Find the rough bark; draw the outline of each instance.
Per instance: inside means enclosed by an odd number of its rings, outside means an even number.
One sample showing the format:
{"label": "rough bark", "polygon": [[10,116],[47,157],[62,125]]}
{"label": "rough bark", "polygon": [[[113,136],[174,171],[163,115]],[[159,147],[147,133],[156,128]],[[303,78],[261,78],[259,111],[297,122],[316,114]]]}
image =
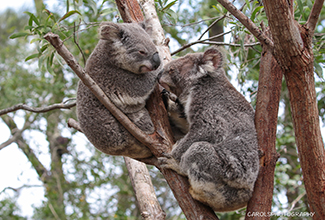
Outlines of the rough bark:
{"label": "rough bark", "polygon": [[260,159],[260,169],[258,178],[256,182],[253,195],[248,204],[246,215],[246,219],[270,219],[267,216],[263,217],[252,216],[253,212],[265,213],[270,212],[272,204],[274,183],[274,173],[276,162],[279,156],[276,150],[276,141],[277,121],[280,97],[283,73],[281,69],[277,63],[268,47],[263,47],[260,65],[259,83],[258,88],[255,118],[255,124],[257,132],[259,146],[262,156]]}
{"label": "rough bark", "polygon": [[[311,211],[315,212],[314,219],[325,219],[325,152],[320,130],[319,117],[316,97],[313,67],[313,56],[311,39],[316,23],[314,18],[319,16],[320,9],[314,7],[311,13],[311,16],[306,25],[302,26],[295,21],[292,12],[291,7],[286,0],[264,0],[263,2],[269,22],[270,28],[274,42],[274,55],[284,72],[285,78],[289,93],[291,107],[297,146],[304,179],[305,186]],[[323,1],[315,1],[315,5],[323,5]]]}

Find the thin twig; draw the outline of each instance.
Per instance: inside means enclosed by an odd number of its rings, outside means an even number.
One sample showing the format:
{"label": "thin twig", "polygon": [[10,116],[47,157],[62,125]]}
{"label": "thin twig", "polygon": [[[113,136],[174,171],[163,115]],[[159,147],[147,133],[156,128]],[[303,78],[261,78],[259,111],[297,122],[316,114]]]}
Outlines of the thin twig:
{"label": "thin twig", "polygon": [[[180,27],[185,27],[194,25],[207,21],[217,19],[221,18],[219,17],[221,16],[218,16],[210,18],[200,20],[196,22],[188,23],[190,24],[180,25]],[[176,25],[174,26],[179,26],[177,25]]]}
{"label": "thin twig", "polygon": [[218,35],[214,36],[213,37],[202,40],[197,40],[199,41],[192,42],[183,46],[177,50],[170,54],[173,55],[174,55],[179,52],[183,50],[196,44],[205,42],[206,41],[212,40],[225,35],[231,32],[232,31],[227,31],[229,32],[225,32]]}
{"label": "thin twig", "polygon": [[55,104],[49,106],[41,107],[31,107],[25,104],[18,104],[8,108],[1,110],[0,111],[0,116],[8,113],[16,111],[21,109],[36,113],[42,113],[57,109],[69,109],[75,106],[76,105],[76,101],[74,101],[70,103],[65,104],[67,101],[64,102]]}
{"label": "thin twig", "polygon": [[301,200],[302,197],[306,195],[306,191],[304,192],[297,197],[291,204],[291,207],[288,212],[291,212],[295,206],[298,201]]}
{"label": "thin twig", "polygon": [[269,45],[272,49],[274,46],[274,44],[270,38],[265,35],[249,18],[234,6],[230,1],[226,0],[218,0],[219,3],[225,8],[243,24],[259,41],[263,44]]}
{"label": "thin twig", "polygon": [[217,23],[222,20],[226,17],[227,17],[227,14],[229,13],[224,14],[222,17],[220,17],[213,22],[201,35],[198,39],[199,40],[201,40],[204,35]]}
{"label": "thin twig", "polygon": [[50,203],[48,203],[50,210],[52,213],[56,220],[60,220],[60,218],[56,212],[52,204]]}
{"label": "thin twig", "polygon": [[22,189],[25,188],[40,187],[45,187],[42,185],[23,185],[17,188],[11,187],[5,187],[0,193],[0,194],[4,192],[8,189],[10,189],[16,192],[18,192]]}
{"label": "thin twig", "polygon": [[75,29],[76,28],[75,21],[74,23],[74,27],[73,25],[74,29],[73,36],[74,42],[77,46],[82,55],[83,59],[84,66],[86,63],[86,59],[82,49],[81,48],[79,44],[76,40],[76,33],[77,33]]}

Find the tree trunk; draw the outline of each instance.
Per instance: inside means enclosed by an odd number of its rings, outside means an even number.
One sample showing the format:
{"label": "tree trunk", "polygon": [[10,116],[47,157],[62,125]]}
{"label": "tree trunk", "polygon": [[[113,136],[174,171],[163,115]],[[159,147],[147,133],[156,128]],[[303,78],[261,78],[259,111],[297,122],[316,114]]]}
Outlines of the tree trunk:
{"label": "tree trunk", "polygon": [[321,7],[324,1],[315,1],[315,5],[308,21],[304,26],[299,25],[294,19],[292,1],[282,0],[264,0],[263,2],[268,19],[274,43],[274,54],[284,73],[289,93],[291,107],[296,141],[308,199],[311,212],[315,212],[314,219],[325,219],[325,152],[320,130],[319,119],[316,96],[313,66],[313,56],[311,40],[316,22],[318,17],[317,13],[320,12],[319,6]]}
{"label": "tree trunk", "polygon": [[277,63],[268,47],[263,47],[263,50],[260,65],[260,71],[255,117],[255,124],[257,132],[259,146],[262,156],[260,159],[260,169],[258,178],[256,182],[253,195],[248,204],[246,215],[246,219],[269,219],[269,217],[252,216],[253,212],[265,213],[270,212],[272,204],[274,183],[274,171],[277,160],[279,156],[276,150],[276,141],[277,121],[280,97],[283,73],[281,69]]}

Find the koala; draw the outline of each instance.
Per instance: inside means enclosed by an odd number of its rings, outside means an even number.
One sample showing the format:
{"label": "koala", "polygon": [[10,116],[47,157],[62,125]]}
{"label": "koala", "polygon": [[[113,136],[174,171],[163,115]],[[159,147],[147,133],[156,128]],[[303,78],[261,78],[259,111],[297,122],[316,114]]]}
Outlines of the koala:
{"label": "koala", "polygon": [[[85,68],[87,72],[101,88],[109,98],[122,112],[126,114],[131,121],[147,134],[152,134],[154,131],[154,127],[148,112],[145,107],[147,99],[153,90],[158,81],[157,77],[159,72],[158,68],[161,62],[158,51],[156,47],[145,30],[145,24],[127,24],[129,23],[118,24],[110,22],[103,22],[99,29],[100,40],[87,61]],[[77,96],[77,116],[82,130],[91,143],[99,150],[107,154],[114,155],[122,155],[137,159],[146,158],[152,155],[150,150],[131,135],[115,118],[80,80],[78,87]]]}
{"label": "koala", "polygon": [[257,136],[254,121],[254,110],[244,97],[234,87],[228,80],[222,67],[223,57],[219,50],[215,48],[209,48],[203,53],[190,54],[172,61],[167,64],[159,75],[159,83],[178,98],[180,104],[184,106],[184,113],[189,126],[186,135],[175,143],[170,154],[166,154],[159,159],[161,167],[173,169],[180,174],[188,177],[190,185],[190,192],[193,198],[209,206],[218,212],[226,212],[235,210],[246,206],[248,201],[251,197],[256,179],[259,171],[259,160]]}

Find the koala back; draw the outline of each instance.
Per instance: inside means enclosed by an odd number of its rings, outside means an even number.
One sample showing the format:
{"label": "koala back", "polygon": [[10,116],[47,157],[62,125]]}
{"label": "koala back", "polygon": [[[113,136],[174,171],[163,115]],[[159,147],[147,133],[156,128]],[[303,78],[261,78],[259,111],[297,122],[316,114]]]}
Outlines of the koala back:
{"label": "koala back", "polygon": [[[152,133],[154,130],[149,114],[145,108],[146,101],[153,90],[157,82],[157,69],[160,65],[160,60],[158,51],[154,44],[145,30],[145,24],[117,24],[110,22],[103,22],[99,29],[99,41],[86,63],[86,71],[101,88],[114,104],[130,118],[139,128],[148,133]],[[129,156],[135,158],[144,158],[151,155],[150,150],[136,140],[111,114],[99,101],[83,83],[79,82],[77,97],[77,114],[80,125],[83,131],[92,144],[98,149],[108,154]]]}

